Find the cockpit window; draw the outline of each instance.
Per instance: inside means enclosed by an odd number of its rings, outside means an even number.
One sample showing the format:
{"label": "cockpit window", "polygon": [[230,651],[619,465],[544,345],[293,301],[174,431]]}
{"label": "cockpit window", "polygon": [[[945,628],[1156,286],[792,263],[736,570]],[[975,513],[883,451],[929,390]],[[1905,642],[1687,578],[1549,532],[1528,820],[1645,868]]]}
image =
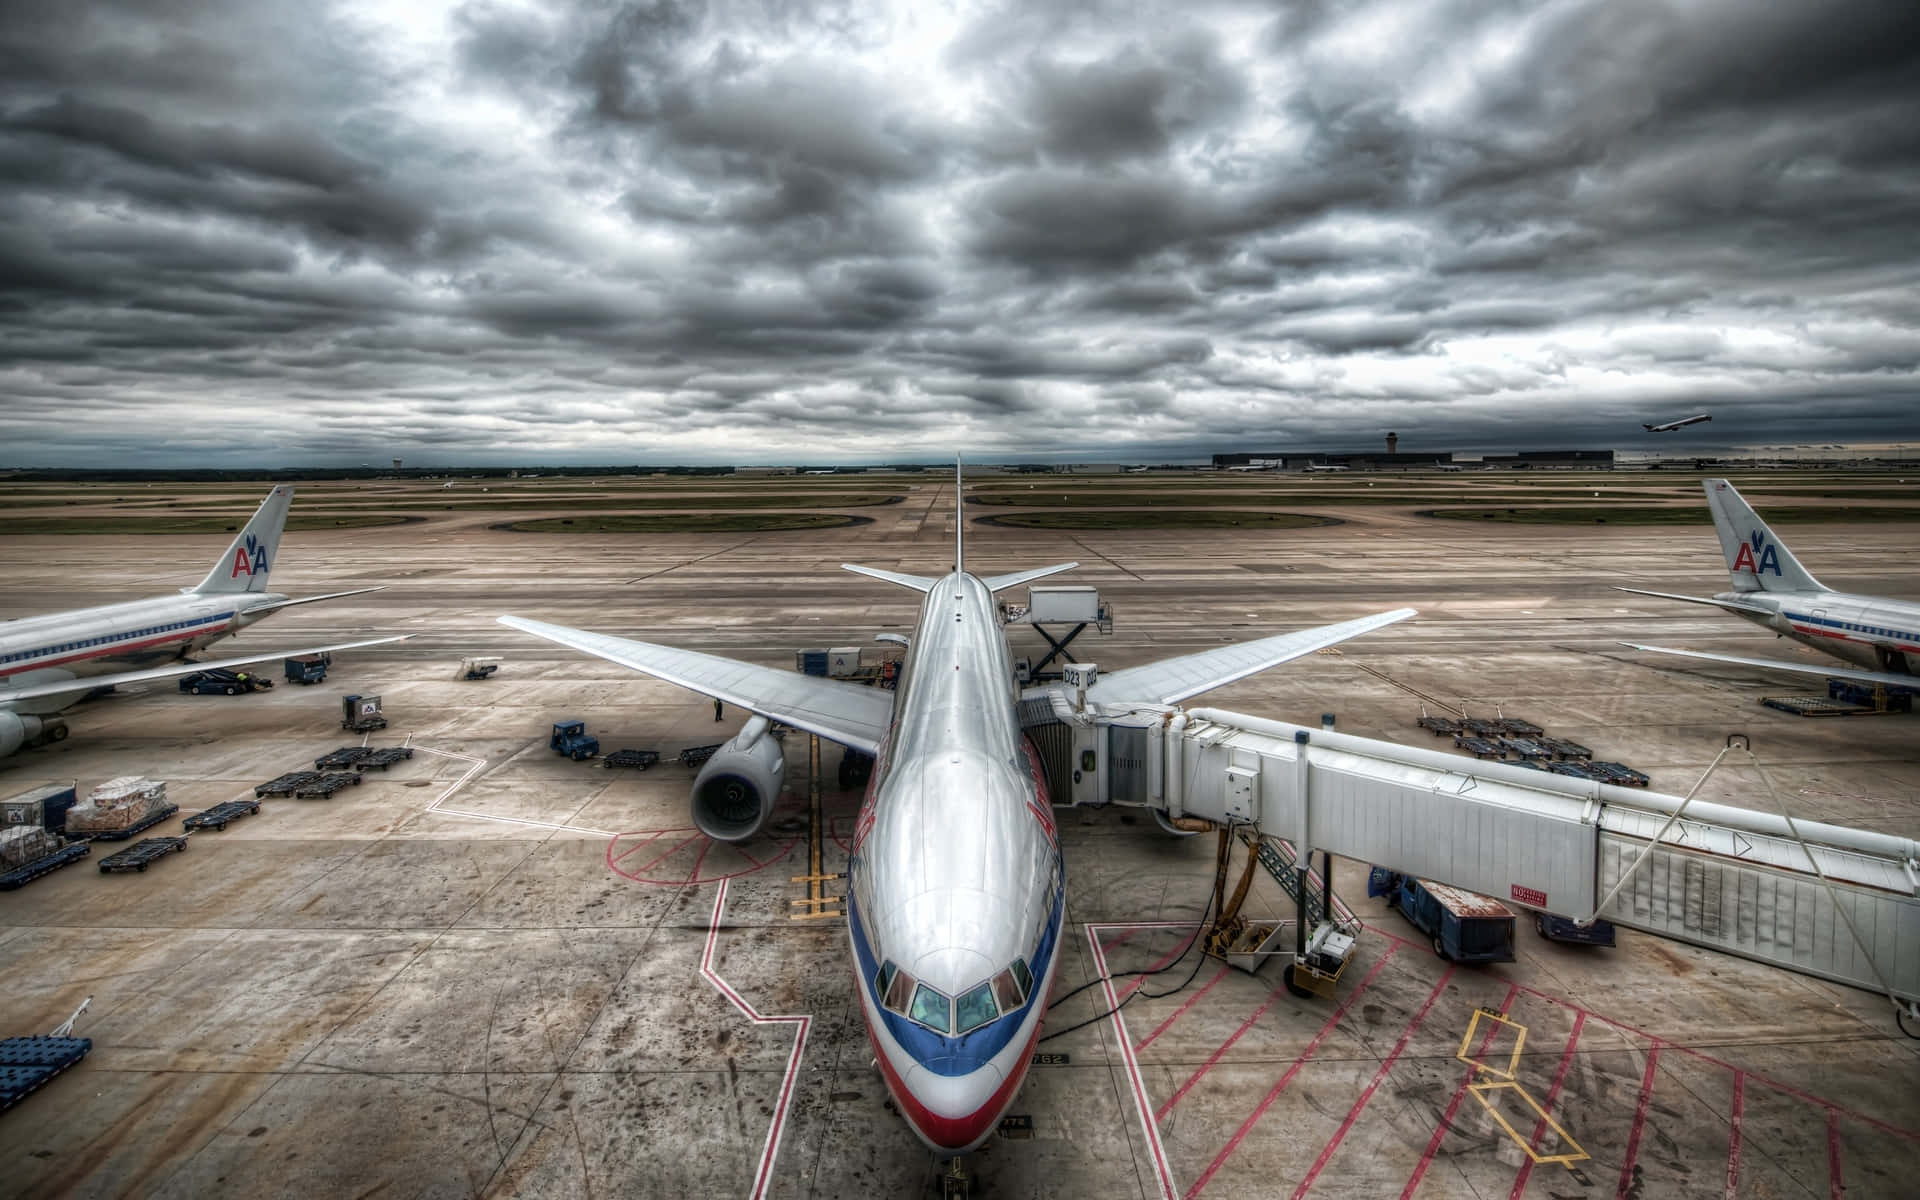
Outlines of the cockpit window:
{"label": "cockpit window", "polygon": [[955,1002],[955,1024],[957,1032],[963,1034],[990,1022],[998,1017],[999,1011],[996,1006],[990,983],[983,983],[960,995]]}
{"label": "cockpit window", "polygon": [[1011,971],[1019,983],[1023,995],[1031,994],[1033,981],[1029,968],[1023,958],[1016,958],[1011,967]]}
{"label": "cockpit window", "polygon": [[943,1034],[951,1031],[952,1026],[950,1002],[947,996],[927,985],[921,983],[914,994],[911,1009],[908,1014],[910,1018]]}
{"label": "cockpit window", "polygon": [[999,1009],[1003,1012],[1011,1012],[1017,1010],[1024,1001],[1024,991],[1015,978],[1010,968],[995,976],[991,982],[993,993]]}
{"label": "cockpit window", "polygon": [[882,965],[876,976],[876,991],[883,999],[884,1004],[888,990],[897,971],[896,966],[889,960]]}
{"label": "cockpit window", "polygon": [[887,1009],[903,1015],[908,1015],[909,1004],[914,992],[915,980],[911,975],[903,970],[895,969],[888,983],[888,988],[884,995],[883,1004]]}

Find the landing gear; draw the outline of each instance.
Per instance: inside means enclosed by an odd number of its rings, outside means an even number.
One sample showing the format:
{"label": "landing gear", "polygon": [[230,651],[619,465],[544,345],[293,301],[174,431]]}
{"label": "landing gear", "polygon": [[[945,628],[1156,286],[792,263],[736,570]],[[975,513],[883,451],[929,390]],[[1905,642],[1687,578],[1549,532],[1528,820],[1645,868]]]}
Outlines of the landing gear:
{"label": "landing gear", "polygon": [[1898,1006],[1896,1010],[1896,1023],[1901,1032],[1910,1038],[1920,1040],[1920,1002],[1909,1001]]}
{"label": "landing gear", "polygon": [[956,1156],[948,1162],[947,1170],[941,1176],[941,1192],[942,1200],[966,1200],[969,1194],[970,1178],[965,1171],[962,1157]]}

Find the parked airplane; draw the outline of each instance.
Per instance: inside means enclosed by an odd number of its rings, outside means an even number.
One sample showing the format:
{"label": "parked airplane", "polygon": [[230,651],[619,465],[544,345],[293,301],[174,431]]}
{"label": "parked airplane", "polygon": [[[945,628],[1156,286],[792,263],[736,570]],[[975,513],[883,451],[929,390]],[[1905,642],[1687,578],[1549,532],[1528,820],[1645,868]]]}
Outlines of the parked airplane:
{"label": "parked airplane", "polygon": [[1768,669],[1849,679],[1858,682],[1920,689],[1920,605],[1886,598],[1836,592],[1819,583],[1725,479],[1707,479],[1703,483],[1732,582],[1732,590],[1707,599],[1622,587],[1618,591],[1715,606],[1829,655],[1870,669],[1860,670],[1623,643],[1635,649]]}
{"label": "parked airplane", "polygon": [[[995,592],[1074,568],[1072,562],[983,578],[964,570],[963,510],[957,517],[954,570],[938,578],[843,564],[845,569],[924,593],[920,618],[893,692],[507,616],[501,623],[685,687],[756,715],[697,775],[692,790],[693,821],[707,836],[731,842],[751,837],[764,826],[781,788],[785,760],[767,722],[780,721],[877,758],[850,845],[847,922],[861,1003],[877,1062],[896,1105],[918,1136],[942,1158],[965,1153],[988,1138],[1022,1084],[1061,956],[1066,879],[1038,753],[1020,729],[1013,664],[993,600]],[[1096,701],[1171,704],[1415,614],[1402,609],[1104,674],[1086,693]]]}
{"label": "parked airplane", "polygon": [[205,662],[184,662],[186,656],[239,631],[273,613],[293,606],[380,590],[377,586],[296,599],[265,591],[294,490],[289,484],[273,488],[271,493],[198,585],[173,595],[7,621],[0,625],[0,756],[67,736],[67,726],[55,717],[95,689],[175,676],[213,668],[230,668],[292,655],[349,649],[403,640],[389,637]]}
{"label": "parked airplane", "polygon": [[1309,472],[1345,472],[1350,469],[1347,465],[1313,463],[1309,462],[1304,469]]}
{"label": "parked airplane", "polygon": [[1662,424],[1643,424],[1643,428],[1649,432],[1671,432],[1694,424],[1711,421],[1711,414],[1699,414]]}

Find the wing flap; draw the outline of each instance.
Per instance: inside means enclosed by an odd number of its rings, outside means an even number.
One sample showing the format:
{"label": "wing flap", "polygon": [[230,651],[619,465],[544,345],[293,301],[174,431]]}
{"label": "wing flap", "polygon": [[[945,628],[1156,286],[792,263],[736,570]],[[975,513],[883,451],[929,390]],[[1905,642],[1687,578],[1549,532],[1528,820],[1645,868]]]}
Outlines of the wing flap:
{"label": "wing flap", "polygon": [[615,637],[512,616],[500,616],[499,623],[745,709],[870,754],[876,753],[891,722],[893,693],[840,681],[808,676],[710,654]]}
{"label": "wing flap", "polygon": [[1788,661],[1719,654],[1624,642],[1619,645],[1637,650],[1740,666],[1831,678],[1842,678],[1857,682],[1920,690],[1920,676],[1915,676],[1809,663],[1796,663]]}
{"label": "wing flap", "polygon": [[1173,704],[1318,650],[1416,615],[1416,609],[1404,608],[1349,621],[1222,647],[1102,675],[1088,692],[1088,698],[1106,703],[1143,702]]}
{"label": "wing flap", "polygon": [[182,662],[162,667],[104,675],[78,677],[14,687],[0,688],[0,706],[13,701],[72,693],[83,693],[99,688],[181,676],[211,669],[227,669],[296,656],[355,649],[405,640],[412,635],[396,635],[374,639],[299,649],[279,650],[269,653],[210,661]]}

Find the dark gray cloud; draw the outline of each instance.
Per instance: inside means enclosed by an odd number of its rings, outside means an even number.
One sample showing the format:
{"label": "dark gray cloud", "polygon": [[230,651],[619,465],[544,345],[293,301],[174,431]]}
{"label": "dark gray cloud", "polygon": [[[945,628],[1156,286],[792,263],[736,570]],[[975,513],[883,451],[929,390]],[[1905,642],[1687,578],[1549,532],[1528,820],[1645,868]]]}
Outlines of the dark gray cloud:
{"label": "dark gray cloud", "polygon": [[57,463],[410,459],[775,460],[1085,451],[1141,459],[1245,443],[1367,445],[1391,427],[1407,446],[1638,445],[1640,420],[1711,407],[1716,421],[1686,436],[1736,444],[1920,440],[1920,9],[1892,2],[1414,0],[902,6],[492,0],[404,6],[263,0],[15,1],[0,38],[0,461]]}

